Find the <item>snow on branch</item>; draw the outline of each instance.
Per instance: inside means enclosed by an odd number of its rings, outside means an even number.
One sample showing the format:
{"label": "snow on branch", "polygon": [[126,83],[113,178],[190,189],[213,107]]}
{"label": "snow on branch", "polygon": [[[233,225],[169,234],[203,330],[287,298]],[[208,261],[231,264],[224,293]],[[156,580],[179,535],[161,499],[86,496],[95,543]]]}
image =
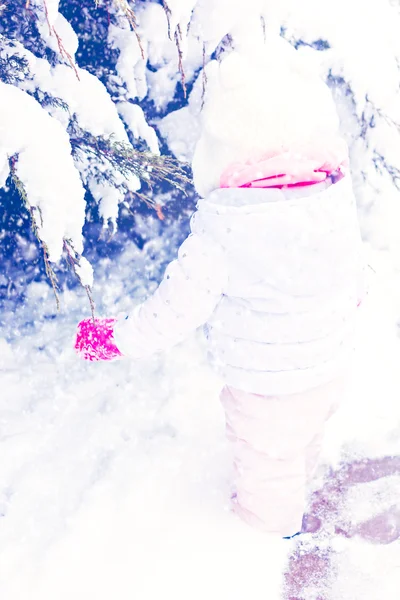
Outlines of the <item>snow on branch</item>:
{"label": "snow on branch", "polygon": [[[155,131],[146,123],[142,108],[127,101],[146,94],[147,87],[141,93],[133,81],[138,75],[145,83],[145,64],[134,17],[127,2],[116,0],[114,14],[117,24],[121,10],[128,21],[133,32],[124,23],[118,27],[110,22],[110,31],[114,31],[114,37],[109,41],[122,40],[119,50],[122,59],[124,43],[130,49],[133,44],[138,50],[136,73],[129,70],[129,57],[124,55],[127,66],[124,79],[127,93],[117,106],[100,80],[75,64],[75,55],[78,45],[77,38],[70,25],[58,11],[58,0],[33,0],[24,6],[37,24],[40,35],[51,50],[58,54],[58,59],[52,64],[47,59],[36,56],[19,41],[0,37],[0,79],[2,83],[0,129],[4,134],[0,142],[0,185],[4,185],[9,169],[8,160],[13,156],[11,174],[12,180],[30,214],[33,229],[41,245],[48,277],[57,299],[57,280],[51,264],[58,261],[64,252],[87,291],[89,298],[94,272],[83,256],[82,228],[85,220],[84,184],[98,201],[100,213],[106,225],[110,220],[116,229],[120,203],[127,203],[133,194],[155,209],[158,216],[163,219],[161,207],[151,193],[153,182],[167,181],[183,190],[188,181],[184,171],[175,159],[160,156]],[[125,123],[134,136],[145,140],[153,152],[137,152],[130,143],[118,110],[124,117]],[[149,188],[151,194],[139,193],[142,179]]]}
{"label": "snow on branch", "polygon": [[56,262],[61,258],[64,237],[72,239],[77,252],[83,253],[82,227],[85,219],[84,189],[72,157],[69,137],[58,121],[49,116],[36,100],[18,88],[8,84],[0,83],[0,154],[3,169],[11,156],[19,155],[14,169],[24,186],[29,204],[40,211],[41,219],[36,225],[39,237],[47,245],[49,260]]}
{"label": "snow on branch", "polygon": [[[84,189],[72,158],[69,137],[58,122],[50,117],[41,107],[38,102],[21,90],[9,84],[0,83],[0,168],[1,178],[0,185],[4,185],[8,172],[30,216],[32,228],[42,248],[46,272],[54,292],[58,309],[59,305],[57,278],[51,263],[59,261],[62,255],[64,240],[69,239],[79,255],[83,252],[82,229],[85,217]],[[92,285],[92,280],[82,281],[82,285]]]}
{"label": "snow on branch", "polygon": [[[12,181],[26,208],[30,215],[32,229],[42,249],[45,266],[45,271],[52,287],[56,302],[57,309],[58,311],[60,306],[58,281],[50,260],[48,246],[41,238],[38,222],[42,227],[43,221],[40,208],[30,205],[24,184],[18,176],[16,170],[16,164],[18,157],[17,155],[9,158],[10,168],[10,173]],[[38,217],[36,217],[35,210],[36,209],[38,213]]]}
{"label": "snow on branch", "polygon": [[136,37],[137,43],[139,47],[142,59],[146,58],[145,57],[144,51],[139,33],[138,32],[136,16],[134,10],[130,6],[128,0],[113,0],[115,5],[123,14],[126,18],[129,25],[134,32]]}
{"label": "snow on branch", "polygon": [[282,5],[281,21],[283,34],[326,80],[334,95],[341,121],[341,130],[349,145],[353,179],[364,238],[378,247],[393,250],[392,256],[400,256],[400,248],[397,224],[400,218],[398,195],[400,164],[400,39],[398,34],[400,27],[398,4],[373,0],[366,3],[361,0],[337,0],[335,10],[328,12],[319,0],[308,0],[302,4],[287,0]]}
{"label": "snow on branch", "polygon": [[[95,197],[99,195],[100,212],[103,213],[103,217],[107,215],[107,207],[103,208],[103,203],[108,201],[109,190],[114,190],[114,194],[121,194],[121,201],[127,201],[133,194],[155,209],[159,217],[162,217],[161,208],[152,194],[141,193],[131,185],[132,180],[146,182],[151,190],[155,183],[166,181],[185,194],[185,188],[190,182],[183,166],[172,157],[135,150],[130,144],[116,139],[112,136],[93,136],[87,132],[81,135],[77,133],[71,133],[71,143],[76,160],[86,161],[91,155],[95,161],[95,168],[89,174],[89,184]],[[116,228],[116,216],[113,218],[108,215]],[[99,161],[101,161],[101,168],[99,168]]]}
{"label": "snow on branch", "polygon": [[[120,205],[137,196],[163,214],[151,188],[153,182],[168,180],[183,190],[187,184],[185,168],[168,157],[160,157],[155,124],[173,154],[191,161],[196,145],[206,129],[218,132],[228,117],[221,104],[222,118],[210,126],[206,97],[221,74],[234,86],[239,70],[229,75],[227,56],[237,53],[252,67],[243,73],[250,97],[252,88],[261,89],[266,101],[279,96],[278,90],[271,90],[270,73],[279,73],[278,62],[285,60],[292,45],[296,50],[296,76],[319,73],[331,89],[339,113],[342,133],[350,146],[352,174],[362,214],[371,223],[371,206],[393,206],[398,198],[400,163],[400,119],[399,76],[400,50],[398,1],[378,0],[337,0],[332,11],[321,0],[248,0],[165,0],[161,3],[149,0],[95,0],[83,3],[76,0],[60,3],[71,23],[59,12],[60,0],[24,0],[11,8],[7,1],[0,24],[0,82],[20,91],[19,101],[7,104],[8,116],[0,115],[0,122],[8,134],[0,140],[0,184],[5,181],[9,157],[18,155],[14,174],[23,184],[30,206],[42,210],[43,225],[38,219],[38,234],[48,248],[50,262],[59,257],[67,242],[75,267],[82,251],[81,231],[84,220],[84,189],[89,190],[97,202],[103,221],[116,227]],[[71,24],[80,26],[81,44],[103,49],[92,54],[87,69],[81,68],[78,38]],[[248,130],[247,121],[254,122],[254,114],[239,104],[236,134]],[[210,174],[218,163],[205,151],[204,173]],[[27,123],[22,111],[34,102],[36,116]],[[34,178],[26,163],[34,152],[38,158]],[[253,69],[262,54],[271,71]],[[284,81],[282,103],[290,99],[290,84]],[[64,202],[64,179],[75,188]],[[139,152],[133,145],[144,141],[151,152]],[[50,230],[53,212],[60,209],[56,226]],[[279,101],[270,111],[279,120]],[[143,181],[151,193],[146,195],[141,188]],[[315,90],[310,88],[311,105],[315,100]],[[235,114],[235,106],[229,106],[229,114]],[[4,103],[9,90],[0,99]]]}
{"label": "snow on branch", "polygon": [[171,40],[174,40],[177,49],[178,59],[178,69],[181,76],[181,81],[184,97],[186,98],[187,93],[185,72],[183,62],[187,52],[187,36],[192,15],[197,0],[162,0],[168,24],[168,35]]}
{"label": "snow on branch", "polygon": [[[29,71],[29,63],[25,56],[14,53],[10,56],[2,52],[3,48],[0,44],[0,81],[10,84],[16,85],[28,75]],[[2,41],[0,35],[0,43]]]}

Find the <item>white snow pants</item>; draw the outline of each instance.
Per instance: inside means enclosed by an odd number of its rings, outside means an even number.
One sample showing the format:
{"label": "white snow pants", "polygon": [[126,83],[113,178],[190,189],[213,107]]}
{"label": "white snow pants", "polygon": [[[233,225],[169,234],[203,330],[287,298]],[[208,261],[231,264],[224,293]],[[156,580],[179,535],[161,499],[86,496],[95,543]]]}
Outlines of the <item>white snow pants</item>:
{"label": "white snow pants", "polygon": [[285,536],[293,535],[301,530],[303,514],[305,509],[307,488],[318,464],[325,421],[335,412],[345,390],[346,376],[319,387],[302,393],[274,397],[248,393],[226,386],[221,393],[221,400],[225,411],[227,436],[234,446],[234,472],[236,496],[233,503],[233,509],[244,521],[264,531]]}

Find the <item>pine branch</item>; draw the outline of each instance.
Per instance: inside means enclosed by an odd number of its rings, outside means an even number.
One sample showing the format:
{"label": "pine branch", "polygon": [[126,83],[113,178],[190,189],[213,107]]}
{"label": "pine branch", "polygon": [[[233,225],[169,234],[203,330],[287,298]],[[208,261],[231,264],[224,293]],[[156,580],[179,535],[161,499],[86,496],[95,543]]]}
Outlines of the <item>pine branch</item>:
{"label": "pine branch", "polygon": [[64,45],[61,37],[56,30],[54,26],[50,22],[47,4],[47,0],[43,0],[44,9],[47,22],[49,30],[49,36],[54,35],[57,41],[58,46],[60,54],[64,59],[66,59],[74,71],[76,77],[80,82],[80,79],[77,68],[71,55],[66,49]]}
{"label": "pine branch", "polygon": [[183,53],[181,48],[182,36],[180,25],[178,25],[175,32],[174,38],[178,53],[178,67],[181,77],[181,83],[183,91],[184,98],[186,99],[187,95],[186,80],[183,64]]}
{"label": "pine branch", "polygon": [[[76,275],[76,266],[80,266],[80,261],[81,257],[76,251],[73,245],[72,240],[68,239],[63,239],[63,248],[66,253],[67,257],[67,261]],[[92,293],[92,288],[88,285],[82,285],[85,290],[89,301],[91,313],[93,321],[95,321],[95,304]]]}
{"label": "pine branch", "polygon": [[374,151],[373,162],[375,167],[381,174],[383,169],[389,174],[392,179],[394,185],[400,192],[400,169],[399,169],[393,165],[387,163],[384,157],[376,151]]}
{"label": "pine branch", "polygon": [[[387,114],[379,107],[366,95],[365,99],[367,106],[371,109],[372,117],[368,119],[365,119],[365,110],[363,114],[363,117],[366,122],[367,129],[375,124],[375,117],[377,116],[381,119],[390,127],[397,131],[397,134],[400,134],[400,124]],[[376,151],[374,151],[373,162],[375,167],[380,173],[383,169],[389,174],[392,179],[393,183],[398,190],[400,190],[400,169],[395,166],[388,163],[383,155]]]}
{"label": "pine branch", "polygon": [[24,56],[20,56],[18,53],[8,52],[11,48],[15,47],[15,43],[0,34],[0,81],[9,84],[16,84],[30,75],[29,68],[29,64],[27,60]]}
{"label": "pine branch", "polygon": [[[173,33],[174,39],[178,54],[178,66],[179,72],[181,76],[181,83],[183,91],[184,97],[185,98],[187,97],[186,78],[183,65],[183,55],[181,46],[182,38],[182,32],[179,23]],[[172,42],[171,29],[171,24],[170,20],[171,16],[171,10],[167,4],[166,0],[162,0],[162,4],[164,11],[166,15],[168,28],[168,37]]]}
{"label": "pine branch", "polygon": [[[145,59],[145,55],[144,50],[139,33],[138,34],[136,15],[134,11],[129,4],[129,0],[111,0],[117,8],[120,9],[126,18],[132,30],[135,34],[141,53],[142,59]],[[97,9],[100,5],[101,0],[94,0]],[[108,15],[110,14],[107,6],[107,11]]]}
{"label": "pine branch", "polygon": [[53,96],[47,93],[42,91],[38,88],[35,91],[34,96],[43,107],[51,106],[55,108],[59,108],[69,113],[69,105],[65,101],[58,97]]}
{"label": "pine branch", "polygon": [[[102,164],[108,166],[110,171],[107,177],[102,171],[102,176],[108,180],[113,180],[113,172],[117,172],[123,175],[126,180],[134,175],[152,187],[153,183],[166,181],[185,194],[185,187],[191,183],[185,172],[186,165],[169,156],[161,156],[148,152],[139,151],[127,143],[114,140],[113,136],[100,136],[96,137],[86,132],[80,132],[81,135],[77,135],[72,132],[70,139],[74,157],[79,161],[79,153],[86,157],[90,155]],[[157,211],[160,217],[160,211],[153,199],[136,191],[135,195]]]}
{"label": "pine branch", "polygon": [[[45,266],[45,271],[52,287],[56,302],[57,312],[60,308],[59,290],[57,277],[53,269],[50,261],[48,248],[45,242],[41,239],[35,215],[35,208],[30,205],[25,188],[23,183],[16,173],[16,166],[17,158],[14,156],[10,158],[10,171],[11,179],[23,202],[30,216],[32,230],[42,249]],[[40,209],[38,209],[40,219],[42,220]]]}
{"label": "pine branch", "polygon": [[[17,156],[10,157],[10,171],[11,179],[25,206],[30,216],[32,230],[42,249],[46,275],[50,282],[55,298],[57,311],[60,311],[60,304],[58,280],[55,272],[50,261],[48,248],[46,243],[41,239],[39,226],[34,212],[37,211],[40,221],[40,226],[44,225],[40,208],[31,206],[23,183],[16,173]],[[75,267],[80,265],[80,257],[74,248],[71,240],[63,239],[63,247],[67,257],[67,261],[76,275]],[[95,305],[90,285],[81,285],[85,290],[88,297],[93,321],[95,318]]]}
{"label": "pine branch", "polygon": [[202,94],[201,98],[202,100],[201,105],[201,109],[205,108],[204,107],[206,89],[207,83],[206,62],[206,47],[205,43],[203,43],[202,54]]}

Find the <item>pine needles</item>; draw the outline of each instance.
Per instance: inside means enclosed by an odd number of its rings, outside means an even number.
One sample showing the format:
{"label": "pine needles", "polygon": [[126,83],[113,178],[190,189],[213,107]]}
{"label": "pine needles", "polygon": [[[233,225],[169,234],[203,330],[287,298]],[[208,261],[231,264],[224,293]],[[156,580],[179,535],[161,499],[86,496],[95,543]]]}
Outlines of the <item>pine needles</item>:
{"label": "pine needles", "polygon": [[[39,216],[40,222],[42,222],[41,212],[39,208],[30,205],[24,184],[18,176],[16,170],[17,156],[10,157],[10,173],[11,179],[27,210],[30,216],[32,230],[42,249],[46,275],[51,285],[55,298],[57,311],[60,311],[60,302],[58,280],[49,258],[49,252],[46,243],[41,239],[35,211]],[[80,265],[81,258],[74,248],[71,240],[63,239],[63,246],[69,265],[75,272],[75,267]],[[81,285],[85,290],[89,301],[92,317],[94,321],[95,304],[93,299],[91,287],[88,285]]]}
{"label": "pine needles", "polygon": [[[182,31],[179,23],[173,33],[173,36],[177,50],[178,56],[178,69],[181,76],[181,82],[184,98],[188,97],[187,96],[186,78],[183,65],[182,38]],[[162,0],[162,4],[164,11],[166,15],[168,27],[168,37],[172,42],[171,27],[171,11],[166,1],[167,0]]]}
{"label": "pine needles", "polygon": [[[134,11],[129,4],[129,0],[112,0],[113,3],[117,10],[120,10],[127,20],[131,29],[135,33],[136,37],[141,53],[142,59],[144,59],[145,55],[142,43],[137,28],[137,23],[136,16]],[[101,5],[101,0],[94,0],[96,8]],[[110,20],[110,12],[108,8],[107,9],[108,15]]]}
{"label": "pine needles", "polygon": [[[113,173],[118,172],[127,180],[133,175],[137,177],[152,189],[154,183],[167,182],[184,193],[186,185],[191,183],[185,172],[185,165],[170,156],[162,156],[147,152],[140,151],[134,148],[129,144],[121,141],[115,140],[113,136],[94,136],[85,131],[81,136],[71,135],[70,140],[75,158],[79,159],[79,154],[86,156],[90,155],[109,169],[108,175],[110,183],[112,183]],[[135,191],[138,198],[157,210],[159,208],[156,202],[149,196]],[[126,192],[130,191],[127,187]]]}
{"label": "pine needles", "polygon": [[[92,155],[97,164],[101,164],[108,169],[108,182],[113,184],[113,173],[117,172],[127,179],[134,175],[148,184],[150,191],[155,183],[166,182],[185,193],[185,186],[191,182],[186,174],[184,165],[170,156],[161,156],[148,152],[139,151],[127,143],[115,140],[113,136],[100,136],[96,137],[84,131],[79,137],[71,136],[70,140],[74,156],[76,160]],[[10,157],[10,171],[11,179],[23,202],[30,216],[32,229],[42,249],[45,267],[45,271],[51,285],[56,301],[57,311],[60,307],[59,288],[56,274],[50,261],[48,247],[40,236],[41,213],[39,208],[31,206],[23,183],[17,174],[16,168],[17,156]],[[164,219],[161,206],[149,195],[137,191],[133,192],[126,187],[125,192],[127,197],[135,195],[155,211],[160,220]],[[70,240],[64,240],[64,248],[69,264],[73,269],[79,264],[80,258],[73,247]],[[93,318],[94,318],[94,303],[90,286],[84,285],[89,301]]]}
{"label": "pine needles", "polygon": [[[58,33],[54,26],[50,21],[48,9],[46,0],[43,0],[44,11],[49,30],[49,34],[50,36],[54,35],[56,39],[59,50],[60,56],[67,61],[73,70],[78,81],[80,81],[78,70],[73,58],[67,50],[60,35]],[[27,4],[29,8],[29,3],[27,3]]]}
{"label": "pine needles", "polygon": [[31,206],[23,183],[16,173],[16,156],[10,158],[10,173],[11,179],[23,202],[30,216],[32,230],[42,249],[45,266],[45,271],[52,287],[56,302],[57,312],[60,308],[59,290],[57,278],[50,261],[48,248],[45,242],[41,239],[35,213],[37,210],[40,220],[42,219],[40,209]]}
{"label": "pine needles", "polygon": [[[68,239],[63,239],[63,247],[67,257],[67,259],[72,270],[76,273],[76,267],[80,267],[81,257],[76,251],[73,245],[72,240]],[[90,286],[86,284],[84,285],[81,280],[82,285],[86,292],[89,301],[93,322],[95,319],[95,305],[94,300],[92,294],[92,290]]]}
{"label": "pine needles", "polygon": [[11,48],[15,47],[15,43],[11,40],[9,40],[0,34],[0,81],[9,84],[17,85],[22,80],[29,75],[29,65],[27,59],[16,52],[8,52]]}

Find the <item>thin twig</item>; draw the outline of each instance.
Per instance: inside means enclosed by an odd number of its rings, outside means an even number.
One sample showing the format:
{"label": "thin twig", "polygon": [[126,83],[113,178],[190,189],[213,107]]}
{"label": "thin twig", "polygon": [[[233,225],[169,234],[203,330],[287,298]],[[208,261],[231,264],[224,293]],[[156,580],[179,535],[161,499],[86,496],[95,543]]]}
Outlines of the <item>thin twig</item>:
{"label": "thin twig", "polygon": [[51,37],[52,33],[52,28],[49,17],[48,9],[46,0],[43,0],[44,7],[45,13],[46,18],[49,30],[49,34]]}
{"label": "thin twig", "polygon": [[[68,259],[72,268],[74,269],[76,264],[78,263],[78,262],[75,256],[75,252],[73,250],[72,245],[73,244],[70,244],[69,240],[64,239],[63,242],[63,246],[65,251],[66,251]],[[73,255],[72,250],[74,253]]]}
{"label": "thin twig", "polygon": [[103,164],[108,163],[112,171],[116,170],[122,174],[126,179],[133,174],[151,186],[151,181],[167,181],[184,193],[184,187],[190,183],[181,163],[171,157],[156,155],[149,152],[140,152],[127,143],[113,140],[112,135],[108,138],[103,136],[94,137],[86,133],[85,136],[76,137],[72,134],[70,139],[74,154],[77,159],[77,152],[83,152],[86,156],[92,154],[97,160],[102,159]]}
{"label": "thin twig", "polygon": [[34,213],[35,208],[37,208],[41,219],[41,210],[37,207],[32,207],[29,203],[26,191],[23,183],[16,173],[16,157],[14,156],[10,158],[10,172],[12,181],[22,200],[30,216],[32,229],[34,234],[38,241],[42,249],[45,266],[45,271],[47,276],[50,281],[56,301],[57,312],[60,308],[60,302],[58,293],[59,291],[57,277],[52,267],[49,257],[49,253],[47,245],[40,237],[39,228],[36,221]]}
{"label": "thin twig", "polygon": [[185,74],[183,66],[183,55],[181,47],[182,35],[181,29],[178,23],[175,33],[175,41],[178,52],[178,67],[181,77],[181,83],[183,90],[184,97],[186,100],[187,94],[186,81]]}
{"label": "thin twig", "polygon": [[[180,25],[178,24],[174,32],[173,32],[175,44],[177,48],[178,54],[178,64],[179,72],[181,76],[181,82],[185,99],[187,97],[186,80],[183,65],[183,55],[181,47],[182,33]],[[167,4],[166,0],[162,0],[162,4],[166,15],[168,27],[168,37],[172,42],[171,25],[171,10]]]}
{"label": "thin twig", "polygon": [[54,271],[52,267],[49,259],[49,255],[47,245],[43,241],[38,238],[42,246],[45,265],[45,272],[51,283],[56,302],[57,311],[61,310],[60,309],[60,301],[58,293],[59,289],[58,286],[58,282]]}
{"label": "thin twig", "polygon": [[367,103],[368,104],[369,104],[379,117],[380,117],[387,122],[386,123],[392,126],[397,129],[400,134],[400,123],[396,121],[383,112],[383,110],[377,106],[374,102],[369,99],[368,94],[365,99]]}
{"label": "thin twig", "polygon": [[129,191],[125,196],[125,204],[124,204],[128,211],[133,217],[136,214],[131,209],[129,205],[126,200],[126,198],[133,199],[136,197],[145,203],[150,209],[155,210],[157,216],[161,221],[166,220],[162,210],[162,206],[152,199],[137,191],[135,192]]}
{"label": "thin twig", "polygon": [[[65,251],[66,251],[69,262],[76,275],[76,271],[75,267],[80,265],[80,257],[73,246],[71,239],[63,239],[63,246]],[[92,291],[90,285],[81,285],[85,290],[88,297],[93,321],[95,320],[95,304],[94,300],[92,296]],[[80,280],[79,274],[78,276],[79,280]]]}
{"label": "thin twig", "polygon": [[129,24],[134,32],[141,52],[142,59],[144,59],[145,55],[140,36],[137,30],[137,24],[135,12],[133,10],[129,5],[128,0],[114,0],[114,2],[122,11],[127,19]]}
{"label": "thin twig", "polygon": [[75,64],[70,54],[66,49],[63,43],[62,39],[50,21],[49,16],[47,4],[47,0],[43,0],[44,10],[45,8],[45,14],[47,22],[49,29],[49,34],[51,37],[53,33],[56,38],[59,50],[61,56],[68,61],[70,65],[73,69],[79,82],[80,78]]}
{"label": "thin twig", "polygon": [[205,43],[203,43],[202,62],[202,97],[201,110],[203,109],[205,100],[205,96],[207,81],[207,75],[205,70],[206,62],[206,48]]}
{"label": "thin twig", "polygon": [[260,16],[261,22],[263,32],[264,44],[266,41],[266,26],[265,19],[263,15]]}
{"label": "thin twig", "polygon": [[84,287],[86,291],[88,297],[91,310],[91,314],[93,322],[94,324],[95,320],[95,304],[93,299],[91,287],[89,285],[85,285]]}
{"label": "thin twig", "polygon": [[54,27],[53,25],[53,31],[57,41],[60,52],[61,55],[67,59],[70,65],[73,69],[77,78],[80,82],[80,78],[75,64],[69,52],[66,50],[61,38]]}
{"label": "thin twig", "polygon": [[164,221],[165,219],[164,213],[163,212],[162,207],[160,204],[156,203],[155,206],[156,213],[159,220]]}
{"label": "thin twig", "polygon": [[166,1],[164,0],[162,0],[163,7],[166,15],[167,20],[168,32],[168,36],[171,41],[172,41],[171,32],[171,25],[170,23],[171,11]]}

